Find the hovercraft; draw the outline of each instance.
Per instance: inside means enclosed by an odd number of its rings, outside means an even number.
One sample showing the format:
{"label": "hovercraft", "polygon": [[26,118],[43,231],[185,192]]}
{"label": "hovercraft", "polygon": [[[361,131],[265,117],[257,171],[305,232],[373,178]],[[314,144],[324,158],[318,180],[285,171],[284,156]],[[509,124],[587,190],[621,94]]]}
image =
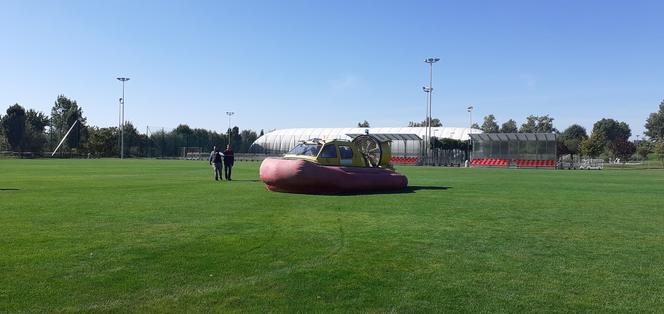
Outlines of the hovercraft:
{"label": "hovercraft", "polygon": [[318,194],[339,194],[402,190],[407,187],[408,181],[404,175],[395,172],[389,163],[391,155],[388,141],[381,141],[370,135],[359,135],[351,141],[337,140],[325,140],[315,139],[304,141],[280,158],[268,158],[263,161],[260,168],[260,177],[270,191],[293,193]]}

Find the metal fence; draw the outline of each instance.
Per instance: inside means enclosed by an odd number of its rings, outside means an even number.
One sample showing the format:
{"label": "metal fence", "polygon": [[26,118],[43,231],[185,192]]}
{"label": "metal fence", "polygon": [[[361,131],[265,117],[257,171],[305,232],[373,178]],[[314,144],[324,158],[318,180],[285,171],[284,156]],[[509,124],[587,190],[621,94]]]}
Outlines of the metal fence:
{"label": "metal fence", "polygon": [[468,160],[468,151],[460,149],[431,149],[426,156],[420,156],[417,165],[438,166],[456,166],[458,167],[464,165],[465,161]]}

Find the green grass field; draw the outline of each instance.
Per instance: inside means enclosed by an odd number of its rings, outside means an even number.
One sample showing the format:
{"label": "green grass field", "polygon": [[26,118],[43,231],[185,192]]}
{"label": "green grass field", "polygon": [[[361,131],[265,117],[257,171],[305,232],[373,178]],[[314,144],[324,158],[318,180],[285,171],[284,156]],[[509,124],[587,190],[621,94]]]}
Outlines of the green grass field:
{"label": "green grass field", "polygon": [[402,167],[397,169],[409,177],[411,188],[405,193],[334,196],[293,195],[268,192],[258,178],[258,164],[238,164],[232,182],[214,182],[206,162],[142,160],[0,160],[0,312],[105,312],[445,312],[664,312],[664,171],[570,171]]}

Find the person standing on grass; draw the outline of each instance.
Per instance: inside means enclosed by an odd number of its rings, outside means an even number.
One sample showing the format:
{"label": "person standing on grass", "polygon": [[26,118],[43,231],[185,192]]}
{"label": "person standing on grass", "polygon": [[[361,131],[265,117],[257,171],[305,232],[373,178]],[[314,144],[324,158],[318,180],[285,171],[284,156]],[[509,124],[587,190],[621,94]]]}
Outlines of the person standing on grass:
{"label": "person standing on grass", "polygon": [[216,146],[214,146],[209,158],[209,161],[210,165],[213,165],[213,171],[214,177],[217,181],[221,179],[223,180],[222,173],[222,156]]}
{"label": "person standing on grass", "polygon": [[234,162],[234,154],[229,144],[226,149],[223,153],[224,166],[225,176],[226,180],[231,181],[231,175],[232,169]]}

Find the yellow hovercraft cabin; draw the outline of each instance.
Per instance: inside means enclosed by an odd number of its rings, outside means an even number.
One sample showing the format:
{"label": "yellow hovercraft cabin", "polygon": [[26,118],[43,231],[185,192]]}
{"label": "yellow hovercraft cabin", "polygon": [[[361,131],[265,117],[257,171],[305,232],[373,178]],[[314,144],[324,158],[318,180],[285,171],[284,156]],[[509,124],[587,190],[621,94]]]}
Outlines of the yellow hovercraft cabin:
{"label": "yellow hovercraft cabin", "polygon": [[300,143],[285,155],[284,158],[291,159],[300,159],[326,166],[342,166],[379,168],[391,168],[390,162],[391,156],[390,141],[380,141],[376,138],[370,135],[361,135],[356,137],[352,141],[338,140],[339,139],[329,140],[313,139]]}

